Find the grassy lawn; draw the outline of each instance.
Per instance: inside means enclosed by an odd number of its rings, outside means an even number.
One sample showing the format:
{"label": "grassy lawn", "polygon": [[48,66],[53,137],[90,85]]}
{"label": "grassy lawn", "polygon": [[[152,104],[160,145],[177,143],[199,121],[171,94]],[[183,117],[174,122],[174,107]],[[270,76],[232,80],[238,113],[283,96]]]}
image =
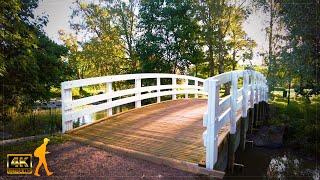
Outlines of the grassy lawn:
{"label": "grassy lawn", "polygon": [[301,97],[295,97],[295,93],[291,91],[291,99],[289,105],[287,103],[287,98],[282,98],[282,92],[276,91],[271,99],[270,104],[272,105],[271,114],[271,120],[268,122],[273,125],[284,125],[288,126],[288,132],[287,143],[292,146],[312,154],[316,153],[320,154],[320,150],[316,148],[317,139],[320,139],[320,134],[318,133],[320,129],[318,122],[320,119],[319,113],[318,111],[320,103],[320,96],[315,96],[311,98],[311,103],[309,103]]}
{"label": "grassy lawn", "polygon": [[4,137],[2,138],[9,139],[28,136],[29,136],[45,134],[52,134],[61,131],[61,113],[60,109],[57,109],[53,110],[39,110],[31,112],[25,113],[19,113],[15,112],[8,115],[9,119],[7,119],[0,123],[0,131],[4,131],[3,132],[10,135],[10,137]]}

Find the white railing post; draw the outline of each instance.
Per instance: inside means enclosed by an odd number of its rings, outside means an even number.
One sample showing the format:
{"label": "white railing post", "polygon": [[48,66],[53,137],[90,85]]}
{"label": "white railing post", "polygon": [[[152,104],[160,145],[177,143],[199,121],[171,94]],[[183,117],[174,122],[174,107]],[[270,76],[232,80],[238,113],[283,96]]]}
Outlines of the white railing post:
{"label": "white railing post", "polygon": [[230,134],[235,134],[236,130],[236,122],[237,104],[237,93],[238,89],[237,87],[238,79],[237,74],[236,72],[232,72],[231,75],[231,107],[231,111],[230,116],[231,114],[230,121],[231,126],[230,129]]}
{"label": "white railing post", "polygon": [[71,102],[72,100],[72,89],[65,89],[63,83],[61,86],[61,99],[62,107],[61,105],[62,115],[62,133],[64,133],[69,130],[73,129],[73,120],[68,118],[69,117],[65,114],[73,109],[66,109],[66,106],[65,106],[67,102]]}
{"label": "white railing post", "polygon": [[250,91],[250,107],[253,108],[254,106],[254,75],[252,71],[251,72],[251,76],[250,77],[251,81],[250,86],[251,84]]}
{"label": "white railing post", "polygon": [[217,80],[210,79],[205,83],[209,83],[205,86],[207,87],[208,97],[208,111],[207,122],[207,126],[206,143],[207,141],[206,148],[206,168],[213,169],[215,162],[216,164],[218,153],[218,134],[216,125],[217,113],[219,102],[219,96],[217,96],[218,92],[217,85]]}
{"label": "white railing post", "polygon": [[243,71],[243,89],[242,94],[243,98],[242,105],[242,117],[245,117],[243,118],[247,117],[248,101],[248,88],[249,80],[248,73],[247,71]]}
{"label": "white railing post", "polygon": [[139,78],[140,79],[135,79],[135,88],[137,92],[135,95],[135,96],[139,99],[135,101],[135,108],[137,108],[141,107],[141,91],[140,93],[141,87],[141,79]]}
{"label": "white railing post", "polygon": [[172,99],[175,100],[176,98],[176,86],[177,82],[176,84],[176,78],[172,78],[173,94],[174,93],[172,96]]}
{"label": "white railing post", "polygon": [[[157,93],[160,94],[161,78],[159,77],[157,77]],[[157,98],[157,103],[160,103],[161,101],[161,96],[158,95]]]}
{"label": "white railing post", "polygon": [[[190,80],[186,79],[185,78],[184,86],[185,86],[184,90],[188,90],[188,81]],[[188,99],[188,93],[185,93],[185,98]]]}
{"label": "white railing post", "polygon": [[[107,82],[109,83],[106,83],[107,88],[106,89],[107,93],[111,94],[113,90],[112,87],[112,82]],[[113,112],[112,113],[112,108],[110,108],[107,110],[108,116],[112,116]],[[111,98],[106,101],[109,103],[111,103],[112,102],[112,98]]]}
{"label": "white railing post", "polygon": [[256,87],[256,97],[257,103],[256,101],[257,105],[260,101],[260,78],[261,77],[257,76]]}
{"label": "white railing post", "polygon": [[[198,91],[197,87],[198,89],[198,81],[196,79],[194,82],[195,89],[196,87],[196,91]],[[198,93],[195,93],[195,98],[198,98]]]}
{"label": "white railing post", "polygon": [[258,89],[257,82],[257,75],[258,74],[254,73],[254,104],[257,104],[258,100],[258,92],[257,87]]}

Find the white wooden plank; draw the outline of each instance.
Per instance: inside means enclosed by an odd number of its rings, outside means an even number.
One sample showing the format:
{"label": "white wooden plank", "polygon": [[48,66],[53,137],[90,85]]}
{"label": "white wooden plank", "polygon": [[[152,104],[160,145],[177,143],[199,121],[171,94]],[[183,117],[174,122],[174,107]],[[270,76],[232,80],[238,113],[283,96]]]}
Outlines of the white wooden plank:
{"label": "white wooden plank", "polygon": [[225,97],[221,100],[220,101],[219,103],[220,111],[224,111],[231,106],[231,95],[229,95]]}
{"label": "white wooden plank", "polygon": [[230,134],[235,134],[236,130],[236,119],[237,103],[237,91],[238,93],[237,84],[238,82],[237,73],[232,73],[231,88],[231,106],[230,123]]}
{"label": "white wooden plank", "polygon": [[120,81],[132,80],[140,78],[141,79],[155,79],[159,77],[162,78],[172,78],[185,79],[196,80],[200,82],[204,82],[204,79],[199,78],[190,76],[182,75],[169,74],[155,73],[145,73],[143,74],[132,74],[118,75],[110,76],[98,77],[83,79],[78,80],[68,81],[62,83],[62,87],[65,89],[75,88],[77,87],[93,85],[111,82]]}

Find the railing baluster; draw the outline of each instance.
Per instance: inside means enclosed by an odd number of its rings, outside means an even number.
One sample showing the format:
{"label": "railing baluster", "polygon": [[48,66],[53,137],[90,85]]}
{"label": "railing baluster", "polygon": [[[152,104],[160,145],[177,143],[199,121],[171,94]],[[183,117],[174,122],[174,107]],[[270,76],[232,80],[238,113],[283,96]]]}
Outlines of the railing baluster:
{"label": "railing baluster", "polygon": [[237,104],[237,94],[238,90],[237,87],[238,79],[237,74],[236,72],[232,72],[231,75],[231,93],[231,111],[230,116],[231,114],[230,121],[231,126],[230,129],[230,134],[235,134],[236,130],[236,122]]}
{"label": "railing baluster", "polygon": [[177,82],[176,84],[176,78],[172,78],[172,83],[173,89],[172,89],[174,94],[172,95],[172,99],[175,100],[176,98],[176,86]]}
{"label": "railing baluster", "polygon": [[[110,82],[106,83],[107,88],[106,86],[107,90],[106,88],[107,93],[111,94],[113,90],[112,87],[112,82]],[[107,110],[108,116],[112,116],[113,115],[112,108],[110,108]],[[111,98],[106,101],[109,103],[113,102],[112,101],[112,98]]]}
{"label": "railing baluster", "polygon": [[250,86],[251,84],[250,91],[250,107],[253,108],[254,106],[254,76],[251,70],[251,74],[250,79],[251,79]]}
{"label": "railing baluster", "polygon": [[213,169],[215,162],[216,164],[218,153],[218,133],[216,130],[216,122],[217,116],[216,112],[219,102],[219,96],[217,96],[217,83],[218,81],[213,79],[209,79],[207,83],[208,101],[208,110],[207,131],[207,135],[206,140],[207,138],[206,153],[206,167],[210,169]]}
{"label": "railing baluster", "polygon": [[[157,77],[157,93],[159,94],[160,93],[161,79],[160,77]],[[161,101],[161,96],[158,95],[157,98],[157,103],[160,103]]]}
{"label": "railing baluster", "polygon": [[254,85],[255,89],[255,103],[256,105],[259,101],[258,100],[258,80],[257,73],[255,73],[254,76],[255,78],[254,79],[255,87]]}
{"label": "railing baluster", "polygon": [[135,88],[137,91],[138,92],[134,95],[136,96],[138,100],[135,101],[135,108],[137,108],[141,107],[141,91],[140,93],[141,85],[141,79],[139,78],[137,79],[135,79]]}
{"label": "railing baluster", "polygon": [[62,87],[61,94],[61,99],[62,103],[61,105],[62,113],[62,133],[66,132],[67,131],[72,129],[73,127],[73,120],[69,118],[66,114],[67,113],[73,110],[71,108],[67,110],[65,106],[66,102],[71,102],[72,100],[72,89],[65,89],[63,84],[60,86]]}
{"label": "railing baluster", "polygon": [[[188,81],[190,80],[186,79],[185,78],[184,86],[185,86],[184,90],[188,90]],[[188,99],[188,93],[185,93],[185,98]]]}
{"label": "railing baluster", "polygon": [[243,90],[242,94],[243,98],[242,105],[242,117],[247,117],[248,101],[248,88],[249,80],[248,73],[249,72],[245,71],[243,73]]}
{"label": "railing baluster", "polygon": [[194,85],[196,89],[195,98],[198,98],[198,92],[197,94],[198,88],[197,90],[198,86],[198,81],[196,80],[194,80]]}

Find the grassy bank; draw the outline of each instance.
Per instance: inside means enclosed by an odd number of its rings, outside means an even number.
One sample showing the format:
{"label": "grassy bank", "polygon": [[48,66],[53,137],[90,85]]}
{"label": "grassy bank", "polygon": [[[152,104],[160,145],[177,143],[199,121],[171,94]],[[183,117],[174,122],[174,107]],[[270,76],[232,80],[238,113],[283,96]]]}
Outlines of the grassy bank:
{"label": "grassy bank", "polygon": [[21,137],[37,135],[46,134],[50,134],[55,133],[61,131],[61,113],[60,109],[55,109],[51,110],[40,110],[24,113],[11,112],[6,119],[2,120],[0,125],[3,135],[2,139],[9,139]]}
{"label": "grassy bank", "polygon": [[317,140],[320,139],[320,131],[320,127],[318,123],[320,119],[319,114],[320,96],[315,96],[311,98],[311,103],[307,102],[306,100],[301,97],[296,96],[294,93],[291,93],[290,102],[291,103],[287,104],[287,98],[283,98],[281,92],[275,92],[272,97],[270,102],[271,106],[271,119],[268,124],[275,125],[284,125],[288,127],[287,139],[286,143],[290,146],[304,151],[314,155],[315,153],[320,154],[320,150],[316,148],[317,144]]}

